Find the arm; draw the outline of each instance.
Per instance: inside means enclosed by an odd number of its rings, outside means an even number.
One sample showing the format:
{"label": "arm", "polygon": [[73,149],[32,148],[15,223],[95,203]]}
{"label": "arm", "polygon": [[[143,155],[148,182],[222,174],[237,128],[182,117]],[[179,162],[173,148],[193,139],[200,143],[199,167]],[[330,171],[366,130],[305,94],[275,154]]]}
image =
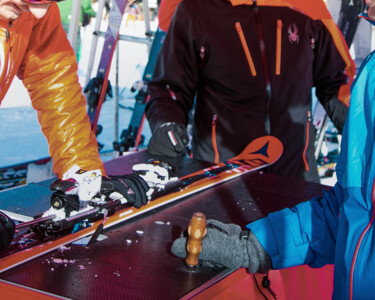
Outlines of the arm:
{"label": "arm", "polygon": [[[335,254],[336,236],[338,229],[340,207],[343,203],[344,195],[342,187],[337,183],[333,189],[323,193],[323,197],[317,197],[296,206],[290,209],[286,209],[270,214],[266,217],[247,225],[248,231],[242,231],[238,225],[232,224],[224,224],[215,220],[207,220],[207,233],[202,242],[202,250],[198,257],[203,262],[207,261],[211,264],[225,266],[232,269],[247,267],[251,273],[259,272],[264,273],[271,269],[280,269],[305,264],[315,267],[319,267],[333,262]],[[186,258],[186,245],[187,239],[183,235],[174,241],[171,249],[174,255],[182,258]]]}
{"label": "arm", "polygon": [[52,4],[44,18],[35,21],[28,49],[22,62],[18,76],[22,79],[25,86],[28,90],[33,106],[37,111],[42,130],[48,141],[50,154],[53,159],[53,168],[57,176],[60,177],[75,164],[86,170],[99,169],[105,174],[103,165],[99,156],[96,138],[92,132],[90,123],[86,111],[86,101],[82,93],[77,74],[77,65],[74,54],[61,25],[59,13],[57,5]]}
{"label": "arm", "polygon": [[247,225],[247,228],[252,231],[271,258],[274,270],[303,264],[307,264],[313,267],[317,267],[334,262],[336,236],[338,228],[340,208],[344,200],[344,191],[338,182],[333,188],[327,192],[323,192],[323,197],[317,197],[296,206],[290,209],[285,209],[275,213],[270,214],[264,218]]}
{"label": "arm", "polygon": [[198,64],[199,50],[195,49],[195,44],[194,37],[197,30],[197,21],[192,16],[189,7],[182,2],[177,9],[157,61],[154,74],[154,79],[150,82],[149,87],[150,99],[146,108],[146,112],[152,131],[161,124],[168,122],[173,122],[185,127],[188,121],[188,113],[192,107],[198,82]]}
{"label": "arm", "polygon": [[316,87],[316,95],[325,108],[328,115],[340,133],[342,132],[344,126],[347,109],[349,104],[350,94],[350,86],[353,80],[355,73],[355,64],[351,58],[349,51],[341,33],[332,19],[324,19],[318,22],[321,28],[317,33],[317,35],[314,51],[315,56],[314,67],[314,84]]}

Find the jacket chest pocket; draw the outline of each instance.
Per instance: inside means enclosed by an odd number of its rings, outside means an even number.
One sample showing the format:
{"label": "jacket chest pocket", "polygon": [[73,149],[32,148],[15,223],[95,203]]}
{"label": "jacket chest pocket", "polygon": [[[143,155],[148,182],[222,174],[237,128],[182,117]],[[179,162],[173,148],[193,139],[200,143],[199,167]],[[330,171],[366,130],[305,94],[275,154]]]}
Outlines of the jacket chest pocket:
{"label": "jacket chest pocket", "polygon": [[283,24],[281,20],[277,20],[276,37],[276,56],[275,69],[275,73],[276,75],[280,75],[281,73],[281,61],[282,43],[282,32]]}
{"label": "jacket chest pocket", "polygon": [[236,22],[235,25],[237,33],[239,37],[249,66],[250,70],[252,76],[255,77],[257,74],[253,60],[249,49],[243,32],[240,22]]}
{"label": "jacket chest pocket", "polygon": [[[275,50],[276,48],[275,55],[275,75],[279,76],[281,73],[281,68],[282,46],[282,38],[283,24],[282,20],[278,19],[276,23],[276,45]],[[240,22],[236,22],[235,24],[236,30],[238,35],[248,63],[250,70],[252,76],[254,77],[258,74],[257,73],[252,56],[250,51],[245,37]]]}

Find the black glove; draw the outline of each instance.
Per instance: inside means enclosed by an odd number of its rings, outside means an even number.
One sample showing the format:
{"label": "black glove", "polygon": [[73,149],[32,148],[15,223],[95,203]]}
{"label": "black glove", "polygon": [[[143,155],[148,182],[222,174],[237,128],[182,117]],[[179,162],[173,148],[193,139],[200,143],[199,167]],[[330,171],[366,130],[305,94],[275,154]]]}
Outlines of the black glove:
{"label": "black glove", "polygon": [[[216,220],[207,220],[207,233],[202,242],[202,250],[198,257],[201,261],[207,261],[215,266],[224,266],[231,269],[248,268],[251,273],[267,273],[272,267],[272,262],[268,254],[251,231],[242,231],[239,225],[231,224],[225,224]],[[171,249],[173,254],[182,258],[186,258],[186,244],[187,238],[182,237],[174,241]]]}
{"label": "black glove", "polygon": [[140,208],[140,207],[148,202],[147,193],[149,187],[145,180],[139,176],[135,174],[131,174],[129,175],[102,177],[102,183],[100,193],[105,195],[111,198],[111,194],[116,192],[122,195],[127,201],[129,203],[133,204],[136,208]]}
{"label": "black glove", "polygon": [[11,219],[6,215],[4,213],[0,212],[0,251],[1,251],[7,248],[11,242],[13,238],[15,231],[15,224],[12,219]]}
{"label": "black glove", "polygon": [[171,157],[177,157],[184,153],[185,149],[189,142],[189,138],[186,130],[182,126],[175,123],[164,123],[154,131],[148,145],[147,150],[150,154]]}

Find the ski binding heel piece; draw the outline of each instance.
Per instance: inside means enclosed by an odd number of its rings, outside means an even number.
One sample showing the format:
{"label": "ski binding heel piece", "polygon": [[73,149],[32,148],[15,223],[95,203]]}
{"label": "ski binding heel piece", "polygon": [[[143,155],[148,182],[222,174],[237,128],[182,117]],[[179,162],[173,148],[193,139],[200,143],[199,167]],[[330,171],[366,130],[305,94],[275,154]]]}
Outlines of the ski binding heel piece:
{"label": "ski binding heel piece", "polygon": [[164,189],[165,185],[170,182],[178,180],[178,177],[174,177],[175,173],[175,168],[170,164],[168,162],[151,159],[147,163],[137,164],[133,166],[133,172],[141,177],[146,181],[150,188],[159,190]]}

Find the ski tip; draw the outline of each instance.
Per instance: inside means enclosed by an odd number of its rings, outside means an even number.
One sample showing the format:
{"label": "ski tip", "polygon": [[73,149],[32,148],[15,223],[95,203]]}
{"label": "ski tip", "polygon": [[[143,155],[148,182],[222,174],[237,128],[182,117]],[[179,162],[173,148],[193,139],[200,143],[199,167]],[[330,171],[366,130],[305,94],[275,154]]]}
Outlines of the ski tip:
{"label": "ski tip", "polygon": [[281,142],[278,138],[271,136],[264,136],[254,140],[237,156],[232,159],[235,160],[247,160],[251,159],[252,160],[257,159],[261,160],[267,164],[272,164],[279,159],[283,152],[283,146]]}

